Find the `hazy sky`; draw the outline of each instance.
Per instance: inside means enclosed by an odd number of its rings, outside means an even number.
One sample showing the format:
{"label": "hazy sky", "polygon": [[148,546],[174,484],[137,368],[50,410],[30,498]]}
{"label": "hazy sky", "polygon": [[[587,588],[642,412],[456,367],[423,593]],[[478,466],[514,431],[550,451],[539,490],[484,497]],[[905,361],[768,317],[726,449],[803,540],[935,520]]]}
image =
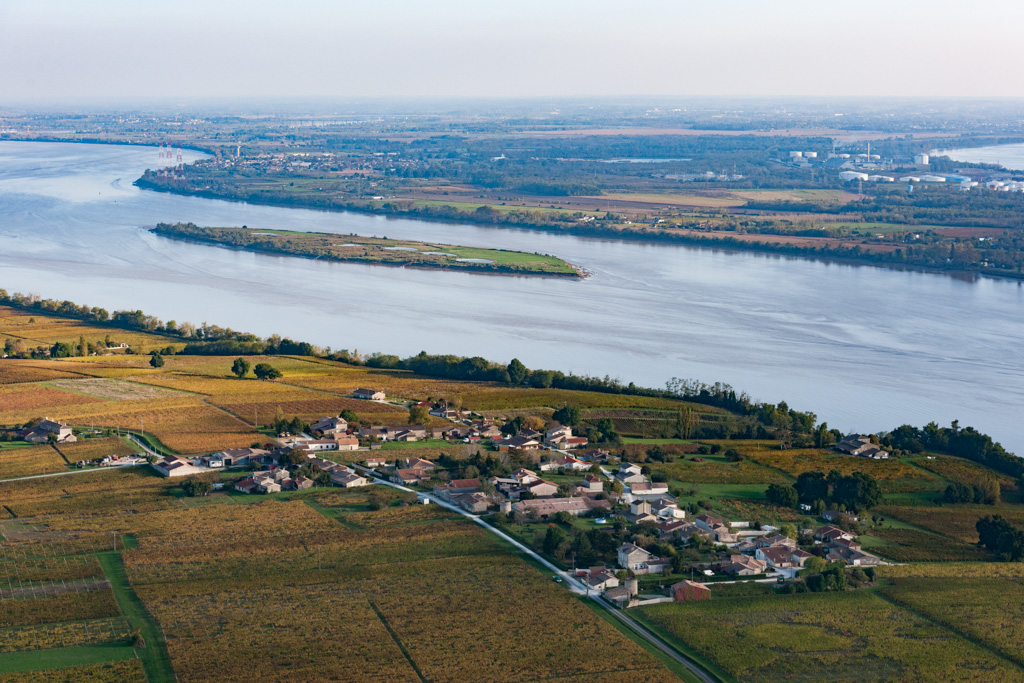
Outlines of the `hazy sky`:
{"label": "hazy sky", "polygon": [[745,95],[1024,96],[1024,81],[1017,72],[1024,61],[1024,1],[998,0],[980,3],[937,0],[672,0],[668,1],[450,0],[168,0],[0,0],[0,102],[113,97],[410,96]]}

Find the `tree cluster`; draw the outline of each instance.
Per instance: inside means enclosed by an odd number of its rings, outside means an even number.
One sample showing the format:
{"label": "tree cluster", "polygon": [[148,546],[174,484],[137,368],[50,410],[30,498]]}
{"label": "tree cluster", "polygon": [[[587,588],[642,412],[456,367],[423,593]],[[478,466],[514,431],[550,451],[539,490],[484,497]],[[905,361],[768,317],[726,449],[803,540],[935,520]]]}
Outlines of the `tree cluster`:
{"label": "tree cluster", "polygon": [[1018,561],[1024,558],[1024,531],[1015,527],[999,515],[982,517],[976,524],[976,529],[979,535],[979,543],[990,552],[1002,561]]}
{"label": "tree cluster", "polygon": [[[833,469],[827,476],[819,472],[802,472],[793,487],[800,503],[811,504],[821,501],[825,504],[855,512],[870,508],[880,503],[882,499],[882,493],[876,480],[869,475],[858,472],[848,475],[844,475]],[[777,488],[775,496],[785,495],[787,500],[791,499],[788,493],[779,493]]]}

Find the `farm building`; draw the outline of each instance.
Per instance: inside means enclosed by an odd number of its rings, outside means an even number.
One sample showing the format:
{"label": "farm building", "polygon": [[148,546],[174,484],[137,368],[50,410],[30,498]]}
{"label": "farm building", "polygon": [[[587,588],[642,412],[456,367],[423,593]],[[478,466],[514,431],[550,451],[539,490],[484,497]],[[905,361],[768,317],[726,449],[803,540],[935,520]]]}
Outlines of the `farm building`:
{"label": "farm building", "polygon": [[689,580],[684,580],[670,586],[671,596],[675,601],[680,602],[706,600],[710,599],[711,595],[710,589],[703,585]]}

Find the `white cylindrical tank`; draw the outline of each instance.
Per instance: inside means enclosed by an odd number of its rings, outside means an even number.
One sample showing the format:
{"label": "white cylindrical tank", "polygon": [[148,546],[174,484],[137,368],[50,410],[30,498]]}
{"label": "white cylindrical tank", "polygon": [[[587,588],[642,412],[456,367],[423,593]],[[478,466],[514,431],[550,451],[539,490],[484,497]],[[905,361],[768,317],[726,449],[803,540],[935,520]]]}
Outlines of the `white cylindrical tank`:
{"label": "white cylindrical tank", "polygon": [[817,152],[809,151],[808,152],[804,152],[803,155],[807,158],[817,158],[818,154]]}
{"label": "white cylindrical tank", "polygon": [[800,158],[803,156],[803,152],[799,151],[789,151],[789,156],[791,159]]}
{"label": "white cylindrical tank", "polygon": [[929,165],[929,155],[921,153],[921,154],[915,155],[914,160],[915,165]]}

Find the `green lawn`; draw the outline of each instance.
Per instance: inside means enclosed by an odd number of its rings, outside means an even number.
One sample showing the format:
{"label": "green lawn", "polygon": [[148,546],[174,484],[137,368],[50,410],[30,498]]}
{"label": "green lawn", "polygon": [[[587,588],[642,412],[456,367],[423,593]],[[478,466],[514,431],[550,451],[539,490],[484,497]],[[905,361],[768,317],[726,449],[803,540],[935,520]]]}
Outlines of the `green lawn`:
{"label": "green lawn", "polygon": [[123,644],[109,644],[88,646],[38,650],[0,654],[0,673],[14,673],[38,670],[58,669],[72,666],[96,664],[119,661],[136,658],[136,651],[132,646]]}
{"label": "green lawn", "polygon": [[[403,442],[387,441],[383,443],[380,450],[393,450],[414,449],[437,448],[450,448],[453,446],[452,442],[438,439],[429,439],[413,442]],[[327,454],[329,460],[330,453]]]}

